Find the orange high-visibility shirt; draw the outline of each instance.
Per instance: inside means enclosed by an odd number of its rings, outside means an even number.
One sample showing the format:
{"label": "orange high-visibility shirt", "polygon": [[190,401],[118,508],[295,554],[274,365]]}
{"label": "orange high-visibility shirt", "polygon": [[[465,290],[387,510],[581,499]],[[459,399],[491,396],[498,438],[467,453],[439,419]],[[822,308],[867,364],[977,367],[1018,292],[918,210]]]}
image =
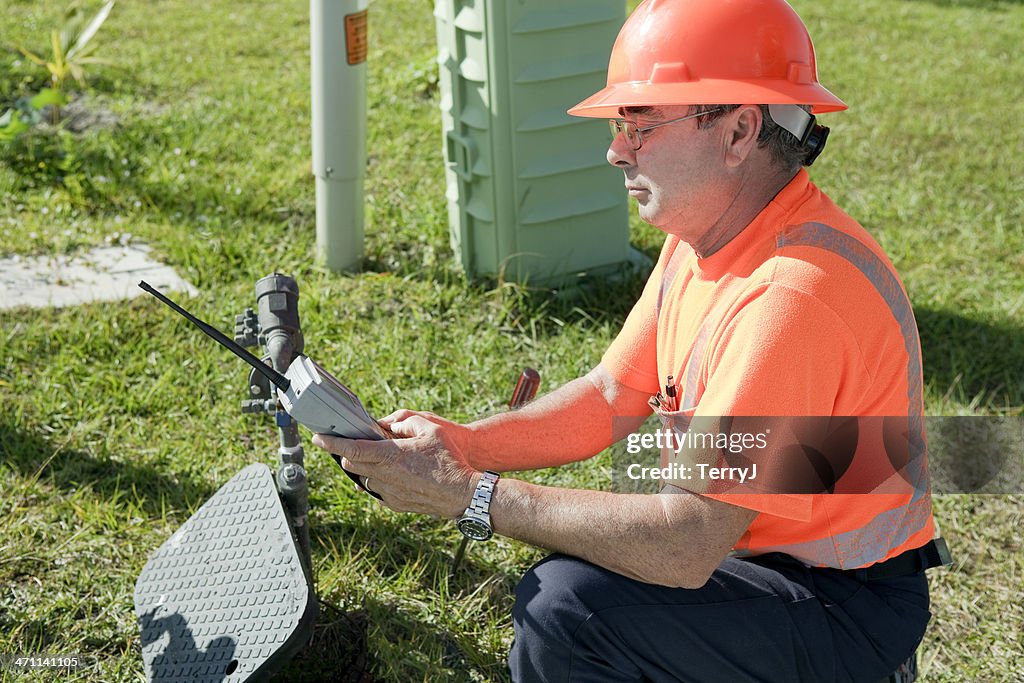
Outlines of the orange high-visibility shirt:
{"label": "orange high-visibility shirt", "polygon": [[640,298],[601,363],[623,385],[655,394],[671,374],[679,386],[679,416],[685,420],[702,416],[851,416],[901,419],[907,434],[908,461],[895,470],[881,445],[862,437],[850,473],[881,472],[874,479],[886,482],[871,493],[838,483],[834,493],[715,493],[700,485],[671,481],[676,486],[760,512],[734,550],[740,555],[785,552],[811,565],[846,569],[868,566],[925,544],[935,535],[926,462],[920,343],[908,297],[893,267],[874,238],[811,183],[803,169],[738,236],[708,258],[698,258],[690,246],[670,236]]}

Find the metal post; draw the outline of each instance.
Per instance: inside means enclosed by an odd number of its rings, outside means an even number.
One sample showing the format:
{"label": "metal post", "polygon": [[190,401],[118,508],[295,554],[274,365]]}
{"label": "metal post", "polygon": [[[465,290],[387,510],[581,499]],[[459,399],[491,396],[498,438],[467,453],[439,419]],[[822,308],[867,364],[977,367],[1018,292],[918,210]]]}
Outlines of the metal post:
{"label": "metal post", "polygon": [[363,256],[363,182],[366,159],[366,102],[367,0],[310,0],[313,175],[316,179],[316,225],[318,258],[333,271],[357,269]]}
{"label": "metal post", "polygon": [[[250,383],[256,387],[250,394],[260,397],[254,402],[250,401],[251,408],[274,413],[280,436],[280,465],[276,477],[278,489],[288,511],[306,573],[312,582],[312,569],[308,519],[308,484],[304,463],[304,453],[296,422],[272,400],[259,400],[271,396],[271,387],[266,383],[256,384],[255,376],[251,376]],[[254,322],[249,315],[248,323],[256,322],[257,340],[268,350],[266,358],[276,370],[284,374],[297,355],[303,351],[304,339],[301,331],[298,307],[299,289],[295,280],[287,275],[273,273],[256,282],[256,297],[259,310]],[[245,326],[247,316],[243,314],[241,322]],[[248,341],[253,341],[250,333]]]}

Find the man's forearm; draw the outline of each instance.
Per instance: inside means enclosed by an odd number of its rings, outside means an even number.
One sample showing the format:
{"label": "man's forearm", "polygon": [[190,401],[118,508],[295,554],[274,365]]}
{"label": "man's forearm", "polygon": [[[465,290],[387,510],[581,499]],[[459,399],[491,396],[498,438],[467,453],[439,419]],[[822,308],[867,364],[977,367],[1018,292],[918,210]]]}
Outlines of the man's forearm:
{"label": "man's forearm", "polygon": [[497,533],[554,551],[575,556],[637,580],[663,585],[693,588],[702,586],[757,513],[693,494],[667,495],[620,494],[595,491],[563,489],[534,485],[509,477],[498,481],[491,507],[491,518]]}
{"label": "man's forearm", "polygon": [[599,369],[568,383],[521,409],[495,415],[468,425],[468,441],[465,445],[465,453],[470,465],[478,469],[489,469],[501,471],[533,469],[560,465],[593,456],[634,429],[649,411],[637,392],[613,386],[609,376]]}

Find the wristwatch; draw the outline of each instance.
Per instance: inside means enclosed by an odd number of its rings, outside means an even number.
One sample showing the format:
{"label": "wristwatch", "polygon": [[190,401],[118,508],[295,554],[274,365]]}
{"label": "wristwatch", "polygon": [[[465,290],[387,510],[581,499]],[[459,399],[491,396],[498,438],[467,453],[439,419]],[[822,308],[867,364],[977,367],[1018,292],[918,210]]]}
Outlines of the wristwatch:
{"label": "wristwatch", "polygon": [[488,540],[494,534],[489,511],[493,491],[500,475],[492,471],[485,471],[478,483],[469,506],[465,511],[456,521],[457,526],[461,533],[469,539],[479,541]]}

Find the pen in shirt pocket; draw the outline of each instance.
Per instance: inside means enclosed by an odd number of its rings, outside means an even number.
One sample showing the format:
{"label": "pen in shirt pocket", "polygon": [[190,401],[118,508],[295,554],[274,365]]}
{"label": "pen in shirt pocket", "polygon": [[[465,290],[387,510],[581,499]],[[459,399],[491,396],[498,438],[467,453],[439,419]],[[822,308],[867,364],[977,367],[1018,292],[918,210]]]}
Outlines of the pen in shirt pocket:
{"label": "pen in shirt pocket", "polygon": [[677,389],[675,384],[673,375],[668,375],[665,387],[665,393],[670,410],[674,412],[679,410],[677,393]]}

